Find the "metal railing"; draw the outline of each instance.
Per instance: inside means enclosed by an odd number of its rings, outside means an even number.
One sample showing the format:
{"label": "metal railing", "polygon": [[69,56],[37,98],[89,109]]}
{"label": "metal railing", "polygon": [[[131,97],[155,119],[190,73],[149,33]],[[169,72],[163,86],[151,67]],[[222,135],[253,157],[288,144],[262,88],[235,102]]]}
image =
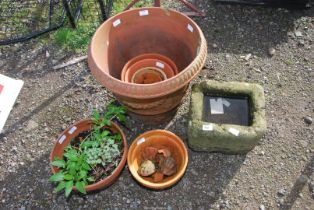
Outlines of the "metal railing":
{"label": "metal railing", "polygon": [[99,20],[99,23],[107,19],[112,8],[113,0],[0,0],[0,45],[5,45],[25,41],[39,36],[43,34],[57,29],[68,23],[69,23],[72,28],[76,28],[77,23],[82,14],[82,10],[91,10],[87,18],[90,22]]}

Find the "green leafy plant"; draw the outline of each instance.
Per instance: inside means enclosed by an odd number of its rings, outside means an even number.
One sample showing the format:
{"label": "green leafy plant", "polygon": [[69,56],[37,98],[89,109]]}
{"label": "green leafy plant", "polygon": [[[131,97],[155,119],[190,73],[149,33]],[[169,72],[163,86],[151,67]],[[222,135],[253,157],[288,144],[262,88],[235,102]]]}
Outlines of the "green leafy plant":
{"label": "green leafy plant", "polygon": [[54,34],[54,38],[57,44],[61,46],[64,49],[69,51],[72,50],[78,52],[80,52],[87,49],[87,47],[90,41],[92,36],[96,29],[97,24],[93,24],[79,23],[76,29],[68,28],[62,28],[55,32]]}
{"label": "green leafy plant", "polygon": [[87,158],[85,154],[83,154],[70,146],[66,146],[64,153],[65,160],[60,159],[56,156],[55,159],[51,164],[57,167],[61,170],[50,177],[49,181],[55,182],[59,183],[55,189],[55,192],[58,192],[64,189],[65,191],[65,196],[68,197],[72,190],[73,185],[82,193],[86,194],[85,187],[88,182],[92,182],[93,178],[90,176],[88,176],[88,172],[91,168],[86,161]]}
{"label": "green leafy plant", "polygon": [[119,164],[122,148],[122,138],[120,134],[113,133],[108,129],[111,124],[111,120],[116,119],[121,123],[125,123],[125,117],[126,109],[121,106],[117,106],[111,103],[107,106],[107,110],[103,116],[97,111],[93,111],[92,124],[92,128],[88,134],[81,141],[76,138],[72,139],[70,144],[64,149],[63,160],[56,156],[51,164],[59,169],[59,171],[50,177],[49,181],[59,183],[55,189],[55,192],[65,191],[65,196],[68,197],[72,191],[74,185],[80,193],[86,194],[85,188],[88,184],[97,182],[110,174],[110,169],[114,169]]}

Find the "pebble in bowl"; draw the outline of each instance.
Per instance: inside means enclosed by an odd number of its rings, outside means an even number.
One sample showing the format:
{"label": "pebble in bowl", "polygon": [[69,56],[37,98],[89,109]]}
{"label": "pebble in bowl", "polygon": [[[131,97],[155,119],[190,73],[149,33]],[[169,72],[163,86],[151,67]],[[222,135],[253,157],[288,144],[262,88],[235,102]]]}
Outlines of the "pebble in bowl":
{"label": "pebble in bowl", "polygon": [[[177,183],[184,174],[188,163],[188,154],[186,146],[180,138],[172,132],[164,130],[153,130],[144,133],[139,136],[134,140],[129,149],[128,156],[127,160],[129,169],[133,177],[142,185],[148,188],[154,189],[158,190],[168,188]],[[170,153],[171,159],[174,159],[175,163],[175,172],[170,175],[168,174],[163,176],[162,180],[158,181],[154,180],[154,175],[158,173],[159,168],[155,160],[152,160],[156,166],[156,173],[149,173],[149,175],[152,174],[152,176],[144,176],[140,175],[140,169],[142,169],[142,164],[147,161],[144,155],[148,148],[157,148],[158,153],[164,151],[166,148]],[[153,166],[153,167],[155,171],[155,167]]]}

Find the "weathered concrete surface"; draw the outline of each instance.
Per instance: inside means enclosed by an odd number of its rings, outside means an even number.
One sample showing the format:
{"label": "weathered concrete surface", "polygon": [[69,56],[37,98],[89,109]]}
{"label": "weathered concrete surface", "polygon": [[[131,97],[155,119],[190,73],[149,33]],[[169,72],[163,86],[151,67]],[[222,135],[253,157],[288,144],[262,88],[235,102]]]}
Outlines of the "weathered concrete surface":
{"label": "weathered concrete surface", "polygon": [[[263,88],[259,85],[255,84],[236,82],[220,82],[207,80],[193,86],[192,91],[189,116],[188,137],[189,146],[193,149],[197,151],[222,152],[227,153],[245,153],[253,149],[258,143],[266,131],[265,108],[265,100]],[[250,103],[249,102],[252,120],[252,124],[249,126],[244,126],[228,124],[217,124],[203,121],[202,119],[204,107],[204,95],[205,93],[218,96],[243,95],[248,96]],[[209,130],[203,127],[204,125],[208,125],[212,126]]]}

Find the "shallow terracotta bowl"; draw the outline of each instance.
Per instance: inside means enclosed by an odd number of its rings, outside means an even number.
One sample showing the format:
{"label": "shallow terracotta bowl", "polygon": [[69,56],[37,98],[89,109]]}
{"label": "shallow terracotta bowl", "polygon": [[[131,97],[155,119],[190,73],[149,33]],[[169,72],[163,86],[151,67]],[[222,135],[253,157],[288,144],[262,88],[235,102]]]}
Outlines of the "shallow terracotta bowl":
{"label": "shallow terracotta bowl", "polygon": [[[185,145],[181,139],[178,136],[171,132],[166,130],[154,130],[143,133],[134,140],[129,149],[128,156],[127,160],[129,169],[133,177],[142,185],[149,188],[154,189],[164,189],[169,187],[177,183],[184,174],[188,163],[188,153]],[[144,149],[149,146],[155,147],[158,149],[167,148],[172,152],[172,156],[175,160],[177,164],[177,171],[173,176],[168,176],[162,181],[158,183],[154,183],[152,177],[143,177],[138,174],[139,167],[143,160],[142,156]]]}

